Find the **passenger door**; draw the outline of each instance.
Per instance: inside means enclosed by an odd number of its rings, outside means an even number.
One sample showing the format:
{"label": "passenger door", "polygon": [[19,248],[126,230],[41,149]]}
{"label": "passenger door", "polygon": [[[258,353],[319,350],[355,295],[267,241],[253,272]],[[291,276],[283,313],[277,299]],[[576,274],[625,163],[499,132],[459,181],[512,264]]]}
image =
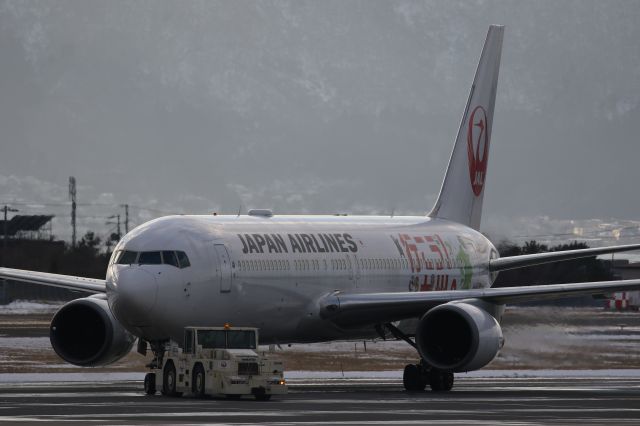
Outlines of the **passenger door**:
{"label": "passenger door", "polygon": [[231,291],[232,279],[231,263],[228,252],[226,248],[223,244],[214,244],[215,250],[218,260],[218,276],[219,280],[220,292],[226,293]]}

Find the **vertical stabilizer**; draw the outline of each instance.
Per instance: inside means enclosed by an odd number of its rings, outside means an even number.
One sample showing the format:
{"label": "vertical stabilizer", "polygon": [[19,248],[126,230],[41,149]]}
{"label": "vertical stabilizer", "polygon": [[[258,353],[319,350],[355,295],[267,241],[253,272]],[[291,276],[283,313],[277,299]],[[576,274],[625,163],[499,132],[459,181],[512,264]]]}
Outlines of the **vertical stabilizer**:
{"label": "vertical stabilizer", "polygon": [[492,126],[504,30],[503,26],[491,25],[489,29],[476,72],[457,137],[441,189],[439,196],[429,216],[454,221],[478,229],[480,224],[485,182],[487,169]]}

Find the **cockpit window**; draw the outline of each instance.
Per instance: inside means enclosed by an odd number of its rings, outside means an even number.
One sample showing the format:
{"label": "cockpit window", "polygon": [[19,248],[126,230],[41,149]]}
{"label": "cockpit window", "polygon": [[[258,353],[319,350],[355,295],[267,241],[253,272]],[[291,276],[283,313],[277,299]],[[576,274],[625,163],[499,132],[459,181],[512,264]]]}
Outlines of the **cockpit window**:
{"label": "cockpit window", "polygon": [[138,260],[138,264],[148,264],[155,265],[162,264],[162,262],[161,255],[159,251],[153,251],[149,252],[141,252]]}
{"label": "cockpit window", "polygon": [[124,250],[118,252],[114,257],[114,263],[126,265],[136,264],[145,265],[157,265],[164,264],[173,266],[179,268],[185,268],[190,266],[190,262],[185,252],[181,251],[157,251],[137,252]]}
{"label": "cockpit window", "polygon": [[121,264],[132,264],[136,263],[136,261],[138,254],[137,252],[130,251],[126,251],[126,250],[121,252],[116,263]]}
{"label": "cockpit window", "polygon": [[179,261],[180,268],[185,268],[190,266],[190,263],[188,258],[185,252],[181,251],[177,251],[176,253]]}
{"label": "cockpit window", "polygon": [[163,259],[163,263],[166,264],[174,266],[179,268],[179,265],[175,252],[171,251],[163,251],[162,254]]}

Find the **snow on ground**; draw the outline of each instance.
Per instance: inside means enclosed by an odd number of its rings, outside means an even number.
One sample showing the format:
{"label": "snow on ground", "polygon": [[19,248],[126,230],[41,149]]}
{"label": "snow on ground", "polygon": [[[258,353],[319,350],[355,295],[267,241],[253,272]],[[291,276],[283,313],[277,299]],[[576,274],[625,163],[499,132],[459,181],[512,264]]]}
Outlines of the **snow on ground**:
{"label": "snow on ground", "polygon": [[51,349],[50,339],[47,337],[5,337],[0,334],[0,349],[18,349],[22,350],[37,349],[47,350]]}
{"label": "snow on ground", "polygon": [[337,352],[364,352],[366,344],[366,350],[403,350],[408,346],[403,341],[391,340],[358,340],[356,341],[339,341],[316,343],[310,343],[283,345],[277,349],[286,352],[312,352],[316,353]]}
{"label": "snow on ground", "polygon": [[0,315],[22,315],[55,313],[65,302],[41,302],[33,301],[17,300],[5,305],[0,305]]}
{"label": "snow on ground", "polygon": [[143,381],[145,373],[5,373],[0,375],[0,383],[33,383],[66,382],[98,382],[103,383],[107,382],[130,381]]}

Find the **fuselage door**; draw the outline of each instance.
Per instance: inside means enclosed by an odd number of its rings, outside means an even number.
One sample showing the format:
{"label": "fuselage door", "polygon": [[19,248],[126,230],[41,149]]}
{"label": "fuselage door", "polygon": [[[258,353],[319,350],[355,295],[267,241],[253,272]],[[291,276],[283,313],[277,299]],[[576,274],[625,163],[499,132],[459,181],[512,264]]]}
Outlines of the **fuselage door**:
{"label": "fuselage door", "polygon": [[228,252],[226,248],[223,244],[215,244],[215,249],[218,259],[219,270],[218,271],[220,283],[220,292],[230,292],[232,283],[231,268],[230,260]]}

